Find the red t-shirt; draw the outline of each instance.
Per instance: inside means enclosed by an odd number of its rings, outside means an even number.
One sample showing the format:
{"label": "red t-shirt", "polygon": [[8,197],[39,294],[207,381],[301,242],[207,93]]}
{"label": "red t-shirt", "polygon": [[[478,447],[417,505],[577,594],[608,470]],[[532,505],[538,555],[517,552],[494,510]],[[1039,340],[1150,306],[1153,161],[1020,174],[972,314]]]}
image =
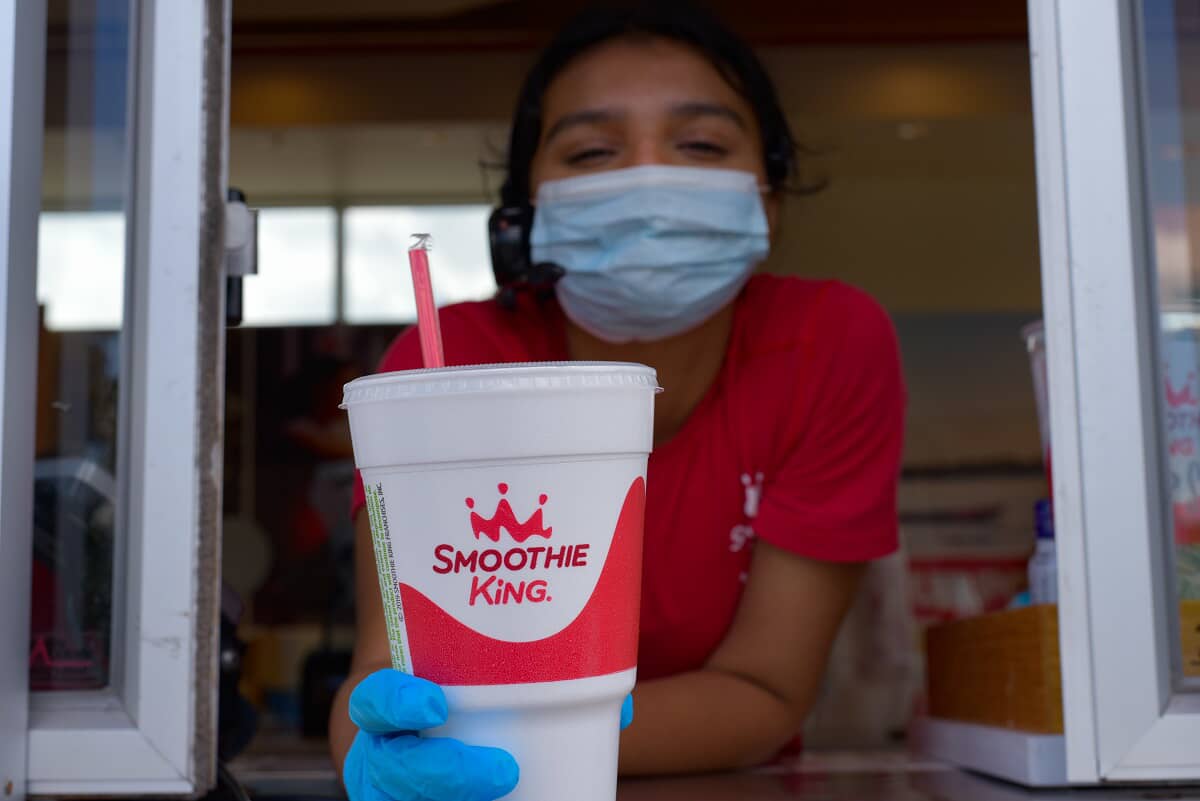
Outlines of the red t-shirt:
{"label": "red t-shirt", "polygon": [[[719,375],[679,432],[652,452],[648,464],[641,623],[638,666],[640,680],[670,675],[701,667],[726,635],[746,582],[755,538],[811,559],[844,562],[866,561],[886,555],[897,547],[896,493],[901,455],[905,394],[896,338],[889,317],[869,296],[840,282],[758,275],[751,279],[736,301],[732,333]],[[516,310],[505,310],[492,301],[454,305],[440,311],[447,363],[453,365],[563,360],[567,357],[564,321],[557,304],[524,297]],[[381,372],[421,367],[417,332],[410,329],[397,338],[380,363]],[[356,481],[355,514],[364,502],[361,483]]]}

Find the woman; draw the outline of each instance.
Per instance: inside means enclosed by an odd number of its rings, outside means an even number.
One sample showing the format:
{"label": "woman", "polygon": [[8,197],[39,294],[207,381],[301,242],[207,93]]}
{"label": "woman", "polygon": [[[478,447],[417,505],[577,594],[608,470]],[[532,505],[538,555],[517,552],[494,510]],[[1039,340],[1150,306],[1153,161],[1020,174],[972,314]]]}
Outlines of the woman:
{"label": "woman", "polygon": [[[714,21],[694,10],[644,5],[636,11],[587,13],[563,30],[531,71],[518,102],[502,196],[505,207],[533,206],[532,263],[556,263],[563,273],[552,292],[518,291],[508,304],[489,302],[448,307],[441,315],[447,358],[455,364],[573,359],[642,362],[655,368],[666,391],[657,401],[648,479],[637,717],[621,736],[620,769],[625,775],[716,770],[768,760],[796,735],[816,694],[829,649],[866,563],[896,547],[895,495],[901,449],[904,391],[894,333],[886,314],[864,294],[839,283],[750,274],[776,232],[782,195],[795,172],[795,147],[771,82],[750,50]],[[439,691],[407,677],[400,688],[388,666],[388,652],[365,513],[358,512],[359,636],[351,675],[331,716],[333,747],[353,798],[496,798],[511,790],[517,771],[507,754],[461,744],[392,737],[392,732],[436,725],[445,713]],[[396,341],[379,366],[382,371],[420,367],[419,341],[411,330]],[[364,731],[358,738],[347,708]]]}

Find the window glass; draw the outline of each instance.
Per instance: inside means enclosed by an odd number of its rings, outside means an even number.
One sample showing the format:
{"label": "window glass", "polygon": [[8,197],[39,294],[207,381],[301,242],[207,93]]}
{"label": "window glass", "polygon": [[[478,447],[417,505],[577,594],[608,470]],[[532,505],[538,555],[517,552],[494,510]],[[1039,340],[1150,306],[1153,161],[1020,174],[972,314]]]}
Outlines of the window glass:
{"label": "window glass", "polygon": [[113,617],[114,555],[121,532],[117,530],[121,383],[124,298],[126,284],[125,213],[128,198],[127,129],[130,26],[129,3],[106,0],[75,0],[51,18],[48,33],[43,185],[43,211],[40,222],[37,288],[39,316],[36,409],[30,687],[38,691],[96,689],[109,685]]}
{"label": "window glass", "polygon": [[1200,57],[1200,38],[1195,3],[1170,0],[1145,0],[1140,5],[1143,113],[1148,214],[1153,230],[1153,266],[1158,293],[1159,315],[1156,324],[1162,360],[1160,375],[1168,503],[1167,549],[1172,574],[1161,590],[1169,594],[1167,606],[1172,612],[1172,628],[1181,634],[1172,669],[1178,686],[1200,687],[1200,380],[1200,178],[1200,165],[1194,155],[1200,151],[1200,76],[1194,67]]}
{"label": "window glass", "polygon": [[87,211],[83,212],[42,212],[39,223],[39,265],[37,285],[38,301],[43,310],[45,327],[53,331],[84,330],[116,330],[120,328],[123,303],[124,277],[124,214],[119,212]]}

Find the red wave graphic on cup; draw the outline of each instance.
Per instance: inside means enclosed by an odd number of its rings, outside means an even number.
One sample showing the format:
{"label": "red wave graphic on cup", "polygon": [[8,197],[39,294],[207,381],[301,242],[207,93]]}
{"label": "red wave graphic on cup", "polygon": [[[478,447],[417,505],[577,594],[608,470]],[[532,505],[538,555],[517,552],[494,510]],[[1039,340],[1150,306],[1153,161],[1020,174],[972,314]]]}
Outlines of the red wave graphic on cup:
{"label": "red wave graphic on cup", "polygon": [[[542,493],[539,498],[539,507],[524,523],[518,520],[507,499],[502,497],[497,505],[496,511],[491,518],[486,518],[473,511],[470,515],[470,521],[473,532],[477,540],[483,535],[494,542],[499,542],[501,528],[507,530],[511,538],[518,543],[523,543],[532,536],[539,536],[549,539],[554,529],[543,527],[543,508],[549,497]],[[508,484],[502,483],[497,486],[501,496],[507,495]],[[473,498],[467,497],[466,502],[468,509],[474,509],[475,503]]]}
{"label": "red wave graphic on cup", "polygon": [[443,685],[487,685],[557,681],[604,675],[636,667],[641,578],[641,560],[646,483],[640,476],[631,484],[619,515],[610,549],[593,594],[580,614],[558,634],[531,642],[511,642],[494,639],[464,625],[416,589],[402,582],[399,587],[415,675]]}

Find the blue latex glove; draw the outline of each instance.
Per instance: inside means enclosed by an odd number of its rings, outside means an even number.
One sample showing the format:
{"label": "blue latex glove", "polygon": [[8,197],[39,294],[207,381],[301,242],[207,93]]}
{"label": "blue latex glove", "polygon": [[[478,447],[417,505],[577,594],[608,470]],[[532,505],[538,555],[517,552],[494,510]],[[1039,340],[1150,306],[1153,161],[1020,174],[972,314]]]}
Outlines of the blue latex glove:
{"label": "blue latex glove", "polygon": [[634,708],[632,694],[625,698],[621,711],[620,722],[620,729],[624,730],[633,722],[634,716]]}
{"label": "blue latex glove", "polygon": [[360,730],[344,762],[343,779],[350,801],[493,801],[511,792],[518,782],[519,768],[511,755],[500,749],[470,746],[449,738],[419,738],[414,732],[444,724],[448,708],[442,689],[432,683],[388,668],[371,674],[357,686],[350,697],[349,716]]}
{"label": "blue latex glove", "polygon": [[[448,713],[444,694],[438,685],[388,668],[374,673],[362,681],[352,693],[349,705],[350,718],[360,729],[344,762],[343,779],[350,801],[493,801],[511,792],[516,786],[520,772],[514,758],[502,749],[471,746],[449,738],[419,738],[414,732],[444,724]],[[627,696],[621,710],[620,727],[625,729],[633,720],[633,696]]]}

